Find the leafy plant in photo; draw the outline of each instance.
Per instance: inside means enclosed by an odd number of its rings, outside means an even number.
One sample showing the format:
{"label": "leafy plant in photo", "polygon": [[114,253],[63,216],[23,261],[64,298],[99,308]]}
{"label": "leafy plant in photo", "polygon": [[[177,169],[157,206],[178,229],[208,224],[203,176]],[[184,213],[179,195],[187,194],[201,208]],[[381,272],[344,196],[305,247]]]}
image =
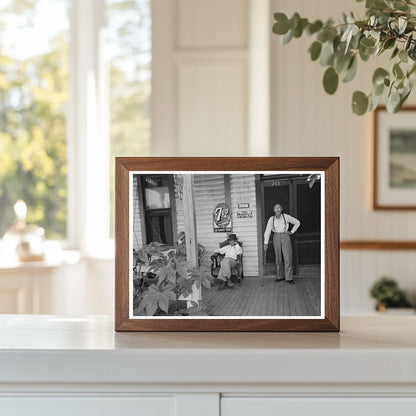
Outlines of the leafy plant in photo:
{"label": "leafy plant in photo", "polygon": [[[141,263],[145,265],[147,269],[147,274],[146,278],[148,286],[142,290],[135,286],[134,291],[134,298],[133,305],[138,315],[143,315],[152,316],[156,314],[209,315],[205,304],[204,306],[201,302],[192,301],[192,307],[188,308],[184,307],[180,307],[181,302],[186,303],[187,298],[190,296],[195,286],[198,290],[203,286],[210,290],[211,284],[209,271],[205,266],[195,267],[190,267],[187,262],[185,256],[181,253],[175,250],[166,251],[163,245],[158,243],[152,243],[143,247],[135,253]],[[184,301],[179,300],[179,297],[183,297]]]}
{"label": "leafy plant in photo", "polygon": [[[273,33],[283,36],[283,43],[287,44],[294,38],[299,38],[305,34],[315,37],[308,50],[312,61],[318,61],[326,68],[323,78],[323,88],[329,94],[334,94],[338,88],[339,82],[350,82],[357,75],[358,60],[366,62],[375,57],[385,54],[389,54],[389,65],[385,67],[381,66],[374,71],[371,92],[367,94],[361,91],[355,91],[352,96],[352,109],[355,114],[362,115],[376,108],[384,96],[386,96],[386,107],[391,114],[399,111],[414,87],[416,72],[416,0],[366,0],[365,5],[366,10],[364,19],[357,18],[353,13],[343,14],[342,18],[336,22],[331,18],[326,21],[318,20],[312,22],[296,13],[290,18],[280,12],[274,13]],[[360,3],[365,0],[355,0]]]}
{"label": "leafy plant in photo", "polygon": [[393,279],[386,276],[383,276],[378,280],[374,283],[370,290],[370,294],[372,298],[376,299],[377,302],[385,307],[409,307],[411,306],[406,297],[404,293],[398,286],[397,282]]}

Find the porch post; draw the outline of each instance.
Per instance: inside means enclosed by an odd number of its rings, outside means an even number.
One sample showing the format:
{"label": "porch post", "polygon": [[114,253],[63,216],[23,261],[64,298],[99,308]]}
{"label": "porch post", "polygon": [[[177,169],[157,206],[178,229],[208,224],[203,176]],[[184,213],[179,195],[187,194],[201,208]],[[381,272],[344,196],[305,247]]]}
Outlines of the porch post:
{"label": "porch post", "polygon": [[184,221],[185,228],[186,248],[187,259],[191,266],[194,267],[198,266],[198,257],[197,238],[196,225],[195,206],[193,190],[193,175],[189,174],[183,174],[183,199]]}

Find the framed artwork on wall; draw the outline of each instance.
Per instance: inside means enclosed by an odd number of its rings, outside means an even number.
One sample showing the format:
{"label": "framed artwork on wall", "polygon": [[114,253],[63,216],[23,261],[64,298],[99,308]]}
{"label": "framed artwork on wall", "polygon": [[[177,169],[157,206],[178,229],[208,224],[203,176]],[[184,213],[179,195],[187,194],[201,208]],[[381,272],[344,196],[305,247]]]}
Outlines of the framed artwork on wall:
{"label": "framed artwork on wall", "polygon": [[416,107],[405,107],[399,113],[393,114],[388,113],[385,107],[381,107],[375,110],[373,122],[374,128],[373,153],[374,157],[373,188],[373,208],[377,210],[411,210],[416,209]]}
{"label": "framed artwork on wall", "polygon": [[335,157],[305,158],[116,158],[116,210],[115,331],[339,331],[339,159]]}

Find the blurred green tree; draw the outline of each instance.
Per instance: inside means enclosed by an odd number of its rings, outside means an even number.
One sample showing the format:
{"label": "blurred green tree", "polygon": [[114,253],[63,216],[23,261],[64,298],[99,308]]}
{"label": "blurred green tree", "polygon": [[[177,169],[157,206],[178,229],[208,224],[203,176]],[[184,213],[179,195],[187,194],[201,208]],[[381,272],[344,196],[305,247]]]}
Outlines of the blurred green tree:
{"label": "blurred green tree", "polygon": [[28,207],[27,221],[44,227],[48,238],[66,238],[67,202],[66,179],[67,170],[66,161],[66,119],[65,110],[68,98],[68,41],[65,30],[55,35],[43,53],[32,54],[28,47],[22,47],[19,52],[11,53],[10,36],[15,35],[16,28],[34,28],[35,1],[14,0],[7,3],[0,10],[0,238],[14,220],[13,206],[17,199],[23,199]]}
{"label": "blurred green tree", "polygon": [[[4,0],[0,6],[0,238],[14,220],[13,206],[17,199],[23,199],[28,206],[28,222],[35,223],[45,228],[47,238],[65,239],[67,232],[67,147],[66,116],[68,104],[69,40],[69,11],[71,0]],[[109,198],[111,219],[110,236],[114,234],[114,156],[141,156],[149,153],[151,77],[151,0],[106,0],[107,53],[108,57],[110,114],[110,183]],[[49,23],[38,18],[42,8],[46,8],[59,7],[65,14],[67,27]],[[32,50],[32,41],[25,46],[25,30],[37,32],[47,29],[49,36],[43,46]],[[23,30],[22,39],[16,39],[17,30]]]}

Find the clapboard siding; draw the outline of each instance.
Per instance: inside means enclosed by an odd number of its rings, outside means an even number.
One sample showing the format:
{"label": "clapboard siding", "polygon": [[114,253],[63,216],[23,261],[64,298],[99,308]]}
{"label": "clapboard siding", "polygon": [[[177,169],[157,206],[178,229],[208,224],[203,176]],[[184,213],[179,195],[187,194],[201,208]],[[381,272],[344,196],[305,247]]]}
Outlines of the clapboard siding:
{"label": "clapboard siding", "polygon": [[[238,235],[239,240],[243,242],[244,254],[244,271],[246,276],[258,276],[258,240],[256,218],[255,177],[253,174],[234,174],[230,176],[231,194],[231,205],[233,232]],[[227,238],[227,233],[215,233],[213,229],[213,211],[216,205],[226,200],[223,174],[196,174],[194,178],[194,196],[196,213],[197,235],[198,243],[205,247],[204,265],[210,265],[210,256],[220,243]],[[134,176],[133,191],[133,199],[134,213],[133,218],[134,248],[138,249],[142,241],[142,235],[137,187],[137,178]],[[185,231],[184,220],[184,212],[179,181],[175,181],[174,193],[175,197],[176,217],[177,228],[174,232],[174,236],[181,231]],[[237,218],[238,203],[250,203],[248,210],[253,211],[253,218]]]}
{"label": "clapboard siding", "polygon": [[213,219],[212,214],[215,207],[218,203],[225,201],[224,184],[224,174],[203,174],[194,176],[194,190],[196,213],[197,232],[198,242],[204,246],[206,250],[205,253],[204,264],[210,265],[210,256],[214,250],[218,248],[220,242],[224,241],[227,237],[226,233],[215,233],[213,230]]}
{"label": "clapboard siding", "polygon": [[[256,212],[255,187],[255,177],[251,174],[234,174],[230,176],[231,194],[231,203],[233,230],[244,244],[244,271],[247,276],[254,276],[258,275],[258,266]],[[221,202],[225,202],[224,179],[224,174],[203,174],[194,176],[194,193],[196,212],[197,234],[198,242],[206,248],[205,254],[204,264],[210,265],[210,255],[214,250],[218,248],[220,242],[226,239],[226,233],[215,233],[213,230],[213,223],[212,214],[216,205]],[[179,193],[175,190],[178,231],[184,230],[183,208],[183,204],[178,197]],[[238,203],[247,202],[251,205],[249,209],[253,211],[253,218],[247,218],[241,219],[237,218]]]}
{"label": "clapboard siding", "polygon": [[[205,249],[204,265],[210,265],[210,255],[226,237],[226,233],[214,233],[213,228],[212,213],[217,203],[224,202],[225,198],[224,191],[224,174],[202,174],[200,175],[194,175],[194,196],[196,213],[197,233],[198,243],[203,245]],[[177,226],[178,232],[184,230],[183,202],[178,197],[179,194],[177,189],[175,189],[176,208],[177,218]]]}
{"label": "clapboard siding", "polygon": [[[243,243],[244,253],[243,259],[244,261],[244,272],[246,276],[258,276],[259,272],[258,265],[258,250],[257,219],[255,181],[255,175],[251,174],[234,174],[230,176],[231,188],[231,205],[233,225],[233,231]],[[249,203],[249,208],[243,210],[253,211],[253,218],[237,218],[238,203]]]}

